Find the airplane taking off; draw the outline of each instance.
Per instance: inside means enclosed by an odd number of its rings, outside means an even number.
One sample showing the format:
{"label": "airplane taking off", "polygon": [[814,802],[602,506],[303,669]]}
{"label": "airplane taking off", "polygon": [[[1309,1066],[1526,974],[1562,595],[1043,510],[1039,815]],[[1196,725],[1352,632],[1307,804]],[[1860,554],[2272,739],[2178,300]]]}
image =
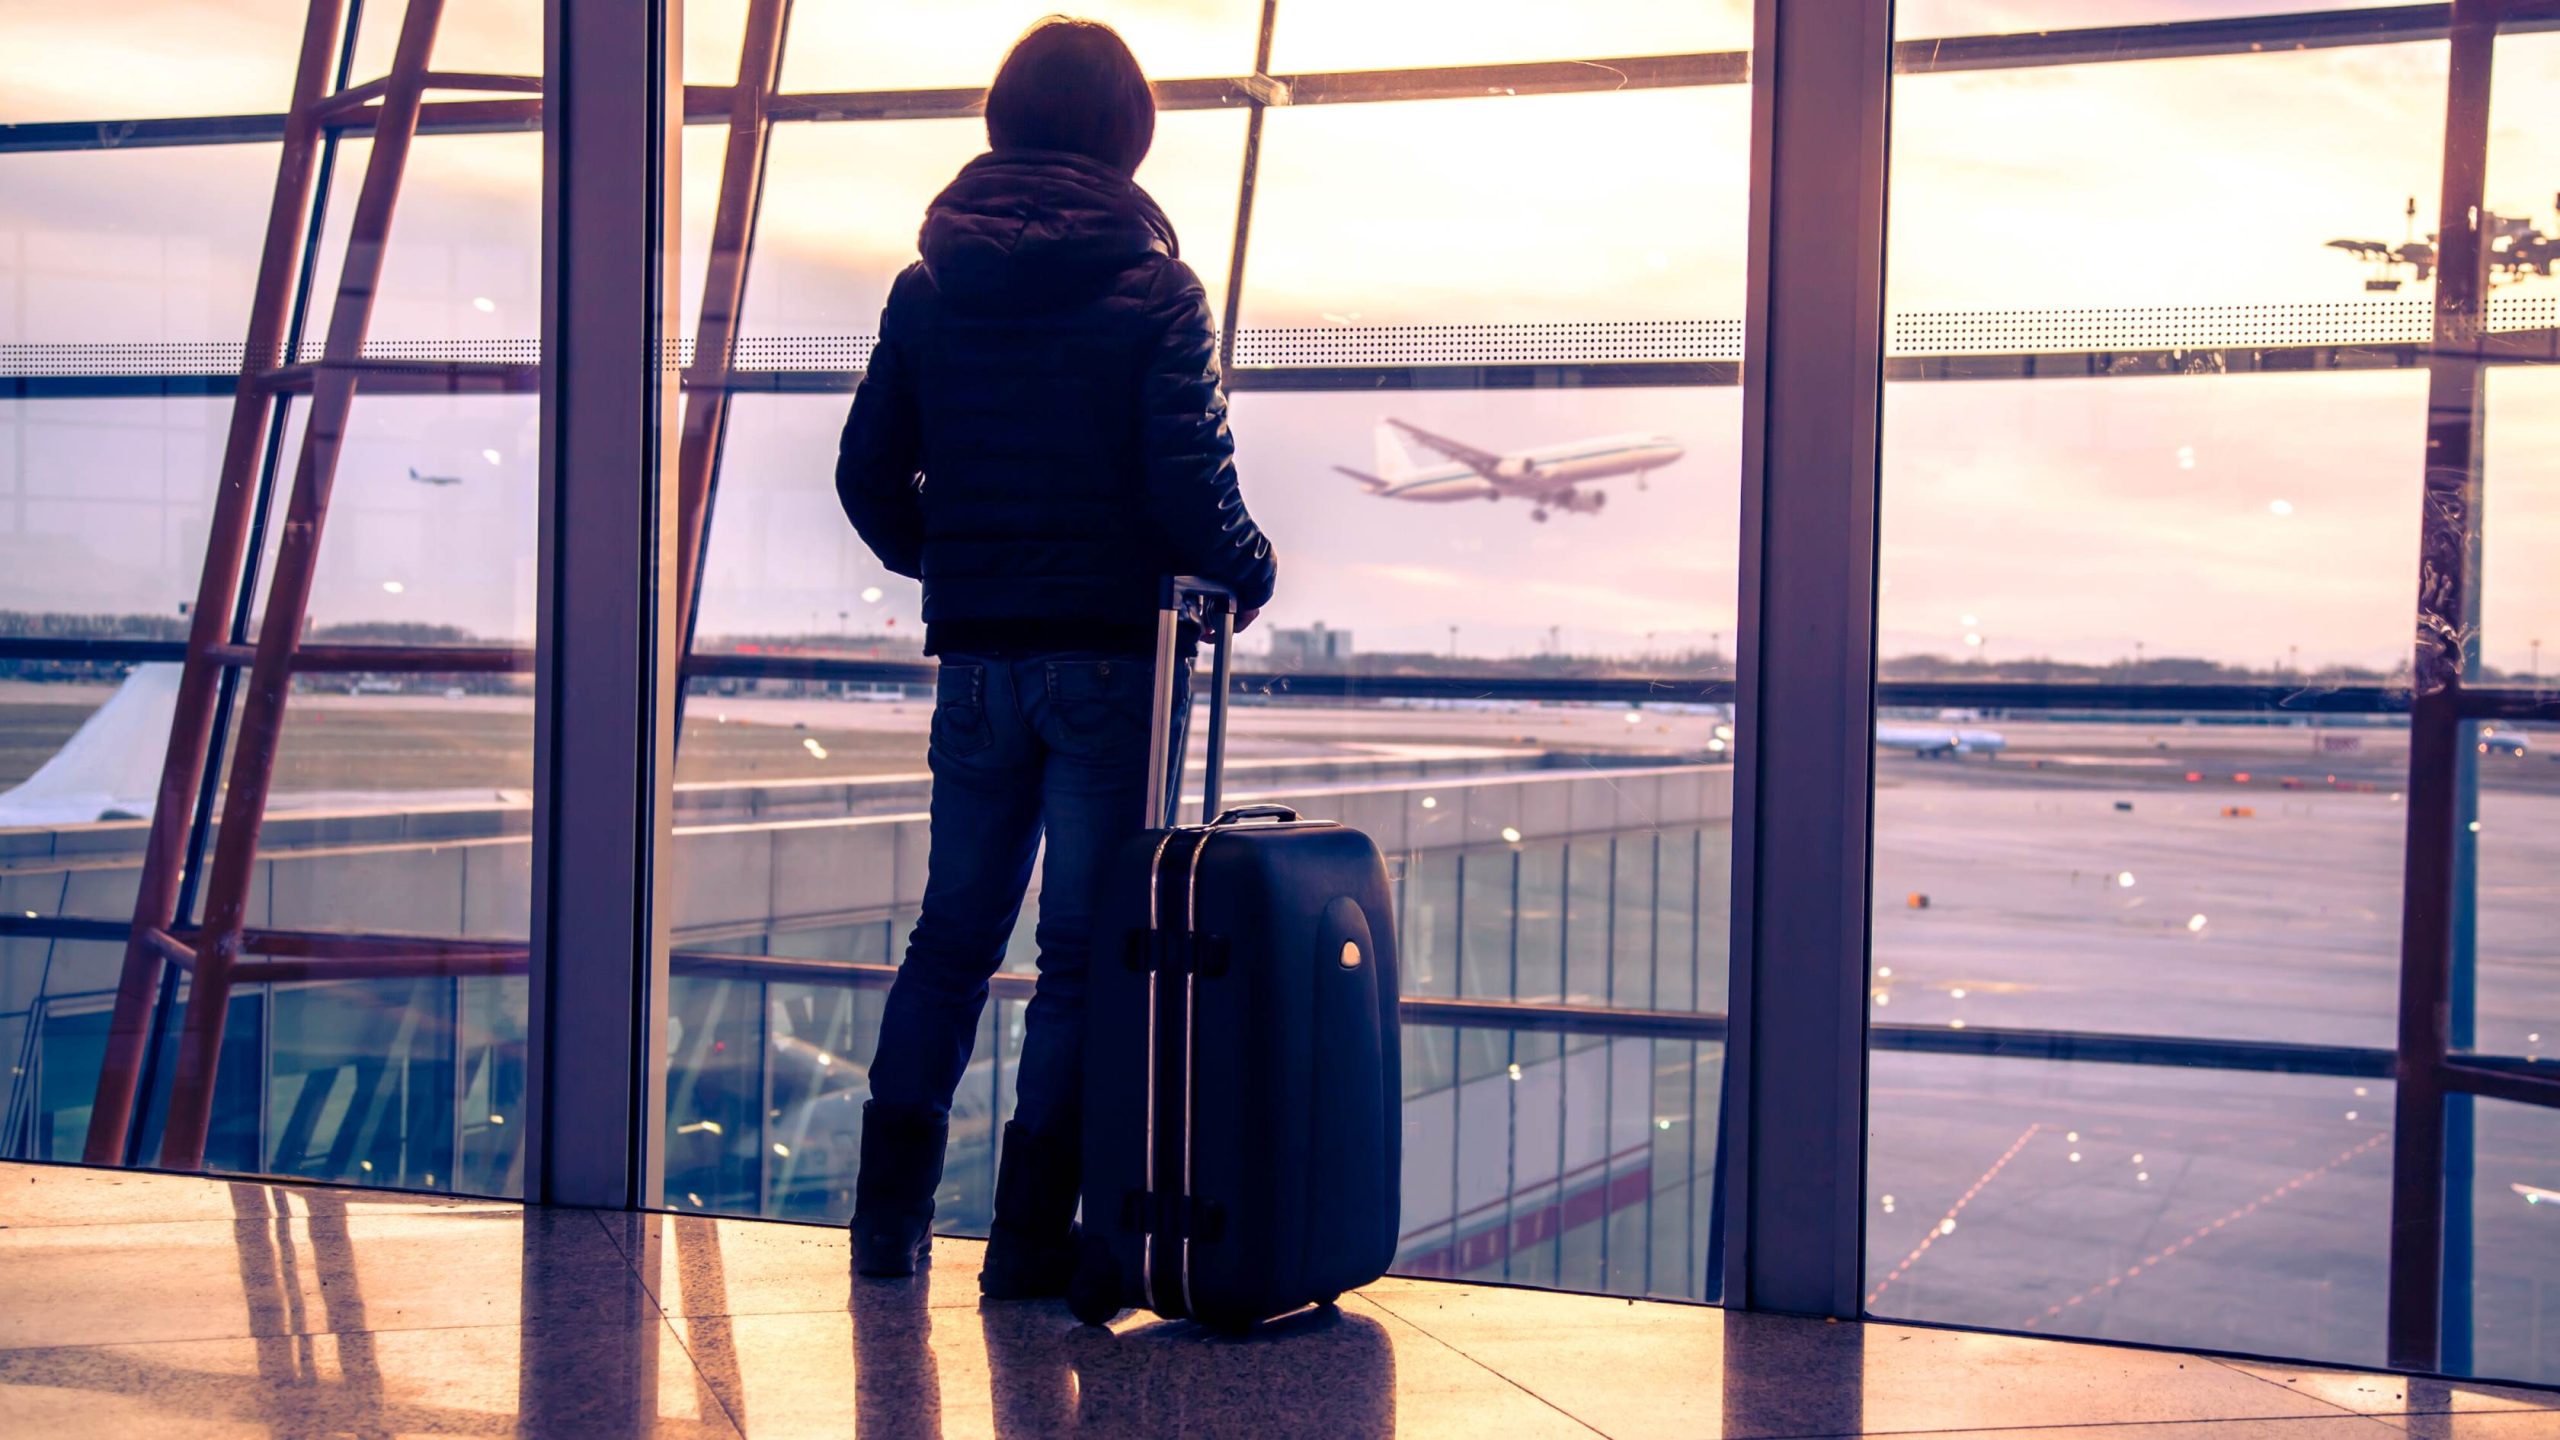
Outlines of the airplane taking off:
{"label": "airplane taking off", "polygon": [[411,482],[437,487],[444,487],[457,485],[461,483],[459,476],[449,475],[431,475],[423,474],[413,466],[408,469],[408,478]]}
{"label": "airplane taking off", "polygon": [[[1641,488],[1651,471],[1678,461],[1685,452],[1683,445],[1663,435],[1620,435],[1506,454],[1486,451],[1388,417],[1375,429],[1376,469],[1374,473],[1337,465],[1335,469],[1359,482],[1368,493],[1386,498],[1428,503],[1515,499],[1532,504],[1532,520],[1546,522],[1551,509],[1592,515],[1604,508],[1606,493],[1581,487],[1606,479],[1634,474]],[[1400,433],[1453,463],[1416,469],[1397,437]]]}
{"label": "airplane taking off", "polygon": [[2006,748],[2005,737],[1998,731],[1960,728],[1946,725],[1878,724],[1875,741],[1881,748],[1910,751],[1919,758],[1957,758],[1971,754],[1996,755]]}

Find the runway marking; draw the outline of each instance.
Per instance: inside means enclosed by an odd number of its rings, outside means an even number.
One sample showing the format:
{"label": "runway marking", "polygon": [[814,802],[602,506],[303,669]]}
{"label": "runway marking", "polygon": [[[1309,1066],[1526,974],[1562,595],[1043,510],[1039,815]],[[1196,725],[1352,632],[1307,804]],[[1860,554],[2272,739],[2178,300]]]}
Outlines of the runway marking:
{"label": "runway marking", "polygon": [[2021,1322],[2019,1329],[2032,1329],[2137,1276],[2218,1231],[2356,1159],[2391,1138],[2391,1132],[2385,1129],[2322,1165],[2308,1170],[2232,1211],[2202,1226],[2132,1265],[2112,1274],[2105,1280]]}
{"label": "runway marking", "polygon": [[1892,1283],[1904,1274],[1943,1236],[1952,1232],[1954,1220],[2006,1165],[2018,1155],[2042,1128],[2042,1122],[2032,1122],[2017,1139],[1930,1228],[1923,1240],[1885,1277],[1865,1297],[1865,1307],[1872,1310],[1876,1301]]}

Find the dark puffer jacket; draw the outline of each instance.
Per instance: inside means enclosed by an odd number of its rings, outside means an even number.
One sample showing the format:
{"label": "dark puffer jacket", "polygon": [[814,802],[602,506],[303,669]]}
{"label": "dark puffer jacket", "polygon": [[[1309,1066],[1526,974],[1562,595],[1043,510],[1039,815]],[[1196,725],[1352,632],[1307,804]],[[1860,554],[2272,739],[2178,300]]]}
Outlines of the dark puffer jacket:
{"label": "dark puffer jacket", "polygon": [[895,280],[841,440],[836,487],[853,526],[892,572],[922,579],[929,650],[1128,648],[1148,644],[1161,574],[1198,574],[1231,586],[1247,609],[1264,605],[1274,588],[1275,555],[1241,500],[1218,365],[1215,330],[1203,285],[1179,258],[1170,222],[1140,187],[1081,155],[1003,150],[974,159],[930,206],[919,241],[922,259]]}

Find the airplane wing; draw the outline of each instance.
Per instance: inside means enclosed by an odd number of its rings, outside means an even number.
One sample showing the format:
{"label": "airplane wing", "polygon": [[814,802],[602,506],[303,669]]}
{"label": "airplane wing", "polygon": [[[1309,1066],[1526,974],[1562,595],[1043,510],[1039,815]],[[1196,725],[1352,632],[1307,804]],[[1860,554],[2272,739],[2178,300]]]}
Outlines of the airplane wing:
{"label": "airplane wing", "polygon": [[1495,471],[1504,457],[1419,428],[1401,420],[1389,418],[1387,423],[1404,435],[1435,452],[1475,470],[1489,479],[1496,479]]}

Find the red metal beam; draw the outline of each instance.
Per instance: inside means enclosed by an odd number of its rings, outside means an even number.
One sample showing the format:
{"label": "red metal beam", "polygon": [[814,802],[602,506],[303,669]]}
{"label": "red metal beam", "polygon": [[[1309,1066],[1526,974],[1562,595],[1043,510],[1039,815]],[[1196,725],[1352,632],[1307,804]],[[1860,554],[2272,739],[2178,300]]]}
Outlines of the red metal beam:
{"label": "red metal beam", "polygon": [[143,932],[141,939],[164,960],[185,971],[193,971],[196,954],[193,949],[164,930],[155,927]]}
{"label": "red metal beam", "polygon": [[678,635],[690,646],[717,468],[730,399],[730,377],[764,175],[773,93],[778,83],[789,9],[788,0],[749,0],[737,82],[729,91],[729,128],[692,366],[686,376],[678,462]]}
{"label": "red metal beam", "polygon": [[166,955],[152,938],[174,924],[188,831],[207,760],[221,667],[211,653],[223,643],[238,591],[254,501],[255,478],[273,401],[256,373],[280,359],[318,152],[319,113],[343,19],[343,0],[310,0],[250,314],[246,344],[192,617],[188,654],[176,699],[138,894],[84,1150],[84,1161],[94,1165],[124,1164],[139,1077]]}
{"label": "red metal beam", "polygon": [[[298,646],[305,620],[337,462],[356,389],[356,372],[324,365],[316,382],[233,758],[209,887],[194,984],[186,1010],[160,1164],[191,1171],[202,1166],[233,967],[238,963],[250,886]],[[324,353],[331,360],[352,360],[360,354],[380,285],[390,228],[407,157],[418,126],[430,55],[444,0],[409,0],[353,216]]]}

